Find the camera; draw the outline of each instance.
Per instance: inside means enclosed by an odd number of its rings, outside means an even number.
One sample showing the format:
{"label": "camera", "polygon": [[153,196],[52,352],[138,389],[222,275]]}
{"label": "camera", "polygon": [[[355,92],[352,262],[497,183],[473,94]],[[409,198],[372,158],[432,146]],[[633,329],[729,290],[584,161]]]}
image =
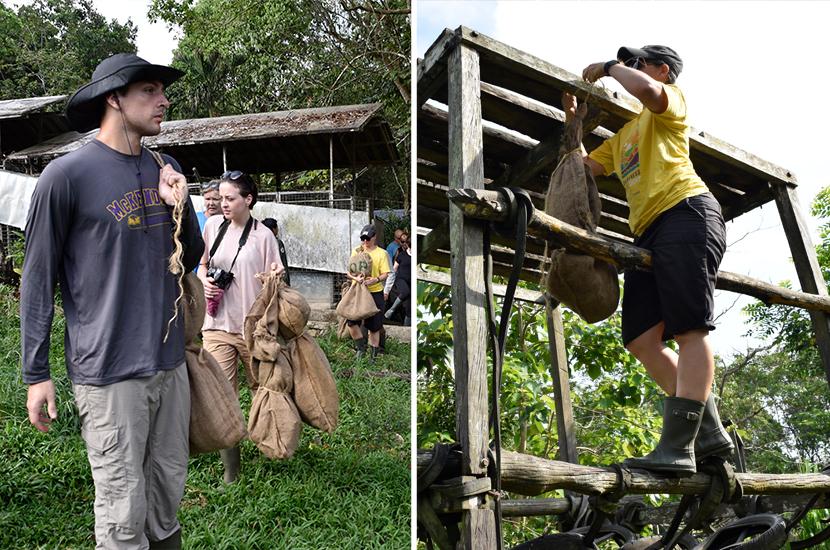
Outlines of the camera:
{"label": "camera", "polygon": [[232,272],[225,271],[217,267],[210,267],[207,272],[207,277],[212,278],[216,286],[223,290],[227,289],[233,280],[234,276]]}

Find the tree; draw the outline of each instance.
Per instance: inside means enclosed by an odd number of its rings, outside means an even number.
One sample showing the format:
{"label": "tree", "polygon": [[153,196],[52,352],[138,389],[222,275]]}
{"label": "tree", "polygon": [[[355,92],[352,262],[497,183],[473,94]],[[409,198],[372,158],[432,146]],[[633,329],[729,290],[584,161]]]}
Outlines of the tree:
{"label": "tree", "polygon": [[[383,103],[384,115],[389,121],[402,158],[409,158],[410,117],[409,113],[410,53],[409,4],[403,0],[388,0],[360,3],[349,0],[200,0],[153,0],[149,15],[152,20],[160,20],[182,35],[172,63],[186,75],[170,89],[173,118],[199,117],[377,102]],[[380,176],[371,170],[360,180],[372,179],[376,196],[408,201],[409,164],[405,161],[392,178]],[[346,174],[338,180],[343,188],[349,178]]]}
{"label": "tree", "polygon": [[123,25],[115,21],[108,21],[96,11],[89,0],[37,0],[30,5],[20,6],[16,12],[0,4],[0,95],[0,99],[6,99],[71,93],[88,81],[98,62],[115,53],[135,52],[136,26],[130,21]]}

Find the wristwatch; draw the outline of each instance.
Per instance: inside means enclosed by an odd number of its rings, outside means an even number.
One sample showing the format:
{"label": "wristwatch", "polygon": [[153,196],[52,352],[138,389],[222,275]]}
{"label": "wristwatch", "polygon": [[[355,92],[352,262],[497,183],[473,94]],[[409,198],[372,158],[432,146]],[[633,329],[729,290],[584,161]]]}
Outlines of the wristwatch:
{"label": "wristwatch", "polygon": [[610,76],[609,72],[611,67],[615,65],[620,63],[619,60],[615,59],[606,62],[603,67],[605,77],[606,76]]}

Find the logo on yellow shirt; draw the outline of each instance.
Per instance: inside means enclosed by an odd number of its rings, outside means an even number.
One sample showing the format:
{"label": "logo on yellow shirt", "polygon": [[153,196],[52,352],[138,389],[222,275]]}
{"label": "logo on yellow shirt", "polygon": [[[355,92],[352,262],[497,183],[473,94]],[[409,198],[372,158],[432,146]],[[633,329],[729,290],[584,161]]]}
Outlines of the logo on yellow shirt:
{"label": "logo on yellow shirt", "polygon": [[622,149],[622,153],[620,171],[620,178],[625,187],[629,187],[638,183],[640,179],[639,141],[639,132],[635,132],[624,145]]}

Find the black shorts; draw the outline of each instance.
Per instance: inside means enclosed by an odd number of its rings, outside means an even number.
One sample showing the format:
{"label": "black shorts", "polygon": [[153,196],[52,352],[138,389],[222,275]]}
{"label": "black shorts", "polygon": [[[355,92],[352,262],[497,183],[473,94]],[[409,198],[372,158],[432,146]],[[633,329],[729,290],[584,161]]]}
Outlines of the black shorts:
{"label": "black shorts", "polygon": [[382,329],[384,317],[383,318],[384,306],[384,302],[383,291],[370,293],[379,311],[374,315],[361,321],[354,321],[348,320],[347,323],[350,326],[359,326],[362,322],[369,331],[376,332],[380,331]]}
{"label": "black shorts", "polygon": [[667,340],[691,330],[714,330],[714,291],[718,269],[726,247],[724,222],[719,204],[710,192],[685,199],[660,215],[633,244],[652,252],[652,271],[626,269],[622,313],[622,341],[627,344],[663,320],[666,326],[661,339]]}

